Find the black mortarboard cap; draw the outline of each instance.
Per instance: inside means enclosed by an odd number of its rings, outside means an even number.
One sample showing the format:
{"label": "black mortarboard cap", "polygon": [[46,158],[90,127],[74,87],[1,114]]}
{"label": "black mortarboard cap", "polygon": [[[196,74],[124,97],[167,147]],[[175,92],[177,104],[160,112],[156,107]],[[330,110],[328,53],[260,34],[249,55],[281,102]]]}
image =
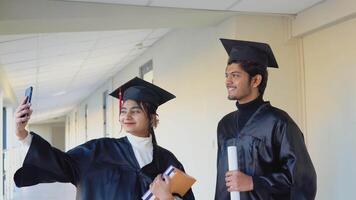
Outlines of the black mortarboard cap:
{"label": "black mortarboard cap", "polygon": [[129,99],[131,100],[140,101],[151,103],[157,107],[166,102],[174,98],[175,98],[175,96],[167,91],[153,84],[143,80],[137,77],[136,77],[122,85],[110,94],[110,95],[119,99],[121,99],[120,96],[120,91],[122,96],[122,100],[125,101]]}
{"label": "black mortarboard cap", "polygon": [[267,67],[278,68],[278,65],[275,58],[271,48],[267,43],[254,42],[250,41],[235,40],[225,39],[220,39],[223,45],[229,56],[229,62],[234,61],[251,61],[263,65]]}

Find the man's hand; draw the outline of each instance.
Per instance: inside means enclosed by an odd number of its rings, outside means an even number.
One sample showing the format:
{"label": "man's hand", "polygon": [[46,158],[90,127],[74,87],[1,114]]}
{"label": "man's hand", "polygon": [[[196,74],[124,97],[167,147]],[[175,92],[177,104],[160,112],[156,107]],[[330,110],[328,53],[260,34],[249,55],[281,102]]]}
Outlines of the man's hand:
{"label": "man's hand", "polygon": [[232,171],[228,171],[225,176],[226,185],[227,187],[227,191],[231,192],[234,191],[242,192],[251,191],[253,190],[253,181],[252,177],[247,175],[240,171],[236,170]]}
{"label": "man's hand", "polygon": [[27,136],[28,132],[25,128],[31,116],[32,112],[32,111],[30,108],[31,104],[30,103],[26,103],[27,99],[28,98],[24,98],[22,101],[22,102],[17,108],[15,112],[16,131],[16,133],[17,137],[21,140],[25,138]]}
{"label": "man's hand", "polygon": [[172,200],[174,199],[171,193],[171,186],[169,177],[165,176],[164,175],[164,179],[162,179],[162,175],[160,173],[155,179],[151,185],[150,184],[150,189],[153,194],[160,200]]}

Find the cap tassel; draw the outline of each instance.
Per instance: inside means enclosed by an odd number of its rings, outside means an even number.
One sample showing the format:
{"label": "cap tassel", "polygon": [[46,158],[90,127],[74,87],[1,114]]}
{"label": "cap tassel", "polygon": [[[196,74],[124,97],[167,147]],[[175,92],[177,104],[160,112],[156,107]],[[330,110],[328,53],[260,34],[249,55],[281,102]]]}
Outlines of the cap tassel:
{"label": "cap tassel", "polygon": [[122,104],[122,94],[120,89],[119,96],[119,114],[121,114]]}

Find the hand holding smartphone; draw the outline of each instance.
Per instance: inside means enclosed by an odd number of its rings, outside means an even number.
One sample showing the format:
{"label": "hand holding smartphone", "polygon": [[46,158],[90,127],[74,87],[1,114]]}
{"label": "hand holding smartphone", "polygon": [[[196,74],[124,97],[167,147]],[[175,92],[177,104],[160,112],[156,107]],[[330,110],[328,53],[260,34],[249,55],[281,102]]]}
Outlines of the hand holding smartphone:
{"label": "hand holding smartphone", "polygon": [[32,113],[31,107],[32,95],[33,91],[33,87],[32,86],[28,88],[27,88],[25,92],[25,97],[22,101],[20,105],[18,107],[15,112],[16,130],[16,134],[19,139],[21,140],[25,138],[28,134],[28,133],[25,128],[29,120]]}
{"label": "hand holding smartphone", "polygon": [[[31,86],[29,87],[25,90],[25,97],[26,99],[24,103],[25,104],[31,103],[32,99],[33,87]],[[27,114],[21,115],[21,118],[27,117],[29,116],[28,113]],[[30,109],[29,107],[28,109]]]}

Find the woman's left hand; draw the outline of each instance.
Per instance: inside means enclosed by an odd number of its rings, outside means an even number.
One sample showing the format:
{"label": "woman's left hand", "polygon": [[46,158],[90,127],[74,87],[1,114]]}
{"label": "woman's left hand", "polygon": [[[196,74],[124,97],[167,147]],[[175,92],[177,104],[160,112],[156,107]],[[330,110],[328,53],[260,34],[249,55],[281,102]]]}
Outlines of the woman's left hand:
{"label": "woman's left hand", "polygon": [[153,194],[160,200],[172,200],[174,199],[171,193],[171,186],[169,177],[164,175],[163,177],[163,179],[161,174],[159,174],[154,180],[150,186],[150,189]]}

